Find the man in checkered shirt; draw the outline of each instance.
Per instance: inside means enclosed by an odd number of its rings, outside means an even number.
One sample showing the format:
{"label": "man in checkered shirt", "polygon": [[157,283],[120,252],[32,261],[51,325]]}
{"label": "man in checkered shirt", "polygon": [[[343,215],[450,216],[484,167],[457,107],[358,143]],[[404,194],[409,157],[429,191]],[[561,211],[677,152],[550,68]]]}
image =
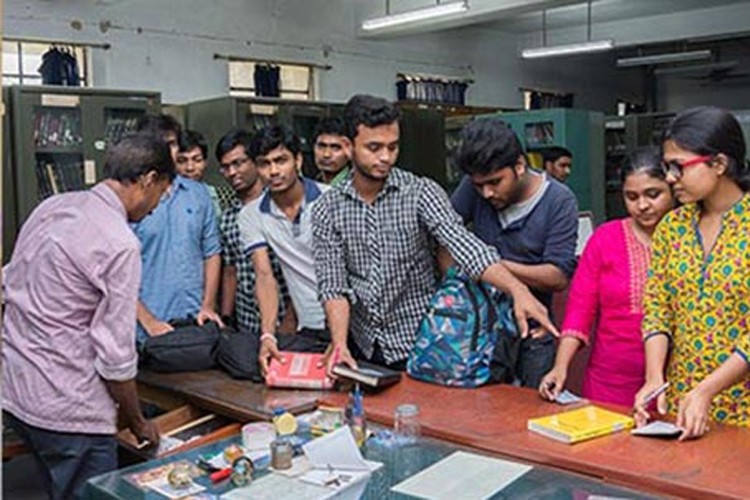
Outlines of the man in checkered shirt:
{"label": "man in checkered shirt", "polygon": [[[254,161],[251,157],[250,149],[253,135],[243,130],[235,129],[224,135],[217,144],[215,152],[221,174],[236,193],[221,218],[220,231],[223,263],[222,278],[221,313],[223,318],[235,318],[238,329],[260,335],[260,313],[255,294],[255,270],[250,259],[244,255],[238,222],[238,214],[244,207],[263,193],[263,186],[259,178]],[[295,331],[294,309],[288,306],[288,293],[275,255],[271,254],[271,263],[280,289],[279,318],[283,317],[281,331]]]}
{"label": "man in checkered shirt", "polygon": [[390,102],[373,96],[357,95],[347,103],[344,113],[352,154],[353,173],[349,179],[325,193],[313,212],[313,242],[320,299],[323,303],[332,340],[327,359],[329,374],[334,363],[340,361],[356,367],[355,357],[393,368],[403,370],[413,344],[419,323],[438,285],[434,242],[447,250],[463,270],[473,277],[495,286],[513,297],[516,316],[523,336],[528,333],[527,320],[534,319],[550,332],[558,334],[544,307],[503,265],[496,250],[482,242],[465,228],[444,191],[432,180],[420,177],[395,167],[399,149],[399,112]]}

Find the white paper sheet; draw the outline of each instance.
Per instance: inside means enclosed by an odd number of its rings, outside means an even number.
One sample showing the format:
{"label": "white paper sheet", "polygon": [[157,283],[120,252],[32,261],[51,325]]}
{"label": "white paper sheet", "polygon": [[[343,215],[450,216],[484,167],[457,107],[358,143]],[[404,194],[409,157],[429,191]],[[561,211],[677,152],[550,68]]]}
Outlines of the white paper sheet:
{"label": "white paper sheet", "polygon": [[670,422],[658,421],[654,421],[640,428],[632,429],[631,434],[640,436],[663,437],[677,437],[682,433],[683,429]]}
{"label": "white paper sheet", "polygon": [[465,452],[458,451],[417,474],[393,487],[392,491],[420,498],[439,500],[451,500],[459,498],[463,500],[485,499],[490,497],[529,471],[533,467],[525,465]]}
{"label": "white paper sheet", "polygon": [[322,437],[313,440],[302,446],[304,452],[313,468],[327,469],[331,468],[339,470],[355,470],[368,471],[369,469],[359,450],[349,427],[343,427]]}
{"label": "white paper sheet", "polygon": [[286,498],[292,498],[300,500],[316,500],[327,497],[331,494],[331,490],[327,488],[304,482],[278,474],[272,473],[256,481],[247,486],[235,489],[221,496],[221,500],[245,500],[249,499],[258,500],[278,500]]}
{"label": "white paper sheet", "polygon": [[559,394],[555,400],[555,402],[562,405],[566,405],[580,402],[585,400],[571,392],[566,389]]}

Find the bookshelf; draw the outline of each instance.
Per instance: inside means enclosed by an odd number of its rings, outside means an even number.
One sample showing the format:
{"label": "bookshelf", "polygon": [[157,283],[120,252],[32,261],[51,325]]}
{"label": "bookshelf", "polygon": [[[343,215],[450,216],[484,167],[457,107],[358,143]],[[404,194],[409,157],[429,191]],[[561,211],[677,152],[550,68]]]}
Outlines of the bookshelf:
{"label": "bookshelf", "polygon": [[5,138],[6,150],[3,160],[4,183],[3,212],[4,263],[8,260],[18,229],[33,209],[40,201],[53,194],[90,187],[103,177],[104,157],[107,145],[115,142],[135,129],[138,120],[143,114],[160,112],[160,94],[156,92],[141,92],[46,86],[12,86],[3,89],[3,98],[6,105]]}
{"label": "bookshelf", "polygon": [[465,125],[478,116],[501,112],[502,108],[492,107],[484,107],[408,101],[395,102],[402,112],[400,153],[398,162],[399,166],[420,175],[432,178],[442,186],[450,195],[462,178],[463,173],[454,167],[451,155],[459,140],[460,132]]}
{"label": "bookshelf", "polygon": [[604,115],[601,113],[575,109],[554,108],[519,112],[503,113],[501,117],[517,134],[528,153],[542,154],[544,149],[553,146],[563,146],[573,153],[573,168],[566,184],[576,193],[580,211],[592,211],[598,224],[605,216],[605,190]]}

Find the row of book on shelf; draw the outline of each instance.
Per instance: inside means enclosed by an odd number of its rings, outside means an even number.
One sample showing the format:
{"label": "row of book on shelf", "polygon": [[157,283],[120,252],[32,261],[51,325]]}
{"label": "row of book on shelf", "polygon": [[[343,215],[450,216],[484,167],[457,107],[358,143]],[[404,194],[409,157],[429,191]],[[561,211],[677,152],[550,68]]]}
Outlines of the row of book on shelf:
{"label": "row of book on shelf", "polygon": [[81,130],[80,114],[76,113],[65,113],[46,112],[35,114],[33,124],[33,136],[34,144],[38,147],[71,147],[80,145],[83,141]]}
{"label": "row of book on shelf", "polygon": [[51,195],[73,190],[80,190],[85,188],[83,173],[83,167],[81,161],[51,162],[42,160],[38,160],[36,164],[36,172],[38,184],[39,198],[43,199]]}
{"label": "row of book on shelf", "polygon": [[135,116],[124,118],[108,118],[105,128],[105,134],[104,134],[108,144],[113,144],[119,142],[120,139],[128,134],[133,132],[136,130],[139,118]]}

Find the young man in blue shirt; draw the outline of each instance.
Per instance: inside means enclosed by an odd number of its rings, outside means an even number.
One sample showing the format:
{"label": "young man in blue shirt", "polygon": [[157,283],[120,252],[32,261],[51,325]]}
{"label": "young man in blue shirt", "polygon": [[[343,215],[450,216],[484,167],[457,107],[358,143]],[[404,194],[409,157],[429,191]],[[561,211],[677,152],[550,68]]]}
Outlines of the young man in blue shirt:
{"label": "young man in blue shirt", "polygon": [[[498,250],[506,267],[551,311],[553,292],[565,289],[576,265],[575,251],[577,236],[577,200],[569,188],[544,173],[530,168],[522,147],[515,133],[501,120],[492,118],[472,121],[461,131],[460,145],[455,152],[456,165],[466,174],[452,196],[451,201],[455,209],[478,237]],[[523,341],[516,375],[521,384],[527,387],[538,387],[541,377],[553,366],[556,344],[551,336],[531,336]]]}
{"label": "young man in blue shirt", "polygon": [[[200,325],[211,319],[222,324],[216,309],[216,299],[220,280],[221,262],[221,248],[216,217],[211,198],[204,184],[178,175],[171,184],[168,195],[164,196],[151,214],[132,227],[142,246],[142,279],[137,307],[137,341],[140,345],[149,336],[157,336],[173,330],[170,320],[194,317]],[[173,159],[177,154],[177,141],[180,131],[179,125],[173,118],[162,115],[158,117],[147,117],[138,129],[160,138],[173,149]]]}

